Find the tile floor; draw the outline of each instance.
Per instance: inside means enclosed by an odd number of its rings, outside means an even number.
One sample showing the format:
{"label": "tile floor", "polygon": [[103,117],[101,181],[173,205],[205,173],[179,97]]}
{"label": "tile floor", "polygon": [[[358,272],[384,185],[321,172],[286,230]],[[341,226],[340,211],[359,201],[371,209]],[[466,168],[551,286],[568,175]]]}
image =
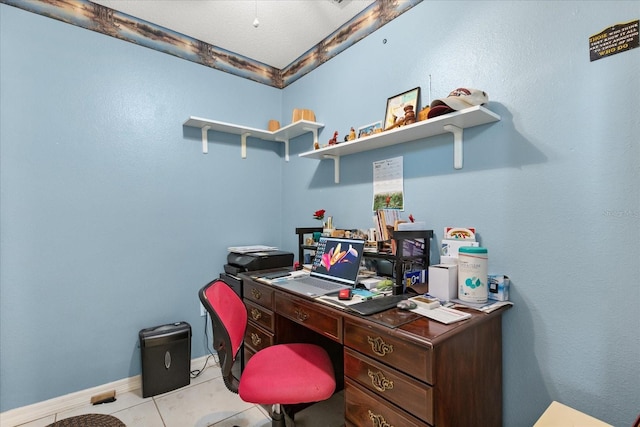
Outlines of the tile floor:
{"label": "tile floor", "polygon": [[[237,395],[228,391],[223,382],[218,365],[210,365],[198,378],[192,379],[190,385],[168,393],[146,398],[141,398],[141,390],[119,394],[115,402],[94,406],[90,405],[55,414],[20,425],[20,427],[44,427],[53,422],[77,415],[92,413],[109,414],[118,418],[128,427],[230,427],[234,426],[247,427],[267,427],[271,423],[264,407],[243,402]],[[296,415],[296,427],[335,427],[344,426],[343,393],[339,392],[328,401],[315,404]]]}

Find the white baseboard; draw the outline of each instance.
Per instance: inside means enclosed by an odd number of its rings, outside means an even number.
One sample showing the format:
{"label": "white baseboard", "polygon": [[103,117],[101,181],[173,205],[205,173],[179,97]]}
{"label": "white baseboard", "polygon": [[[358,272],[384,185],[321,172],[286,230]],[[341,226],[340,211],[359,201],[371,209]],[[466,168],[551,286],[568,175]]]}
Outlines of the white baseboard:
{"label": "white baseboard", "polygon": [[[54,398],[44,401],[22,407],[17,408],[0,413],[0,427],[12,427],[61,412],[71,410],[86,405],[94,395],[114,390],[116,391],[116,395],[127,392],[130,392],[141,388],[141,374],[109,383],[76,392]],[[201,369],[207,358],[207,354],[199,358],[190,360],[192,369]]]}

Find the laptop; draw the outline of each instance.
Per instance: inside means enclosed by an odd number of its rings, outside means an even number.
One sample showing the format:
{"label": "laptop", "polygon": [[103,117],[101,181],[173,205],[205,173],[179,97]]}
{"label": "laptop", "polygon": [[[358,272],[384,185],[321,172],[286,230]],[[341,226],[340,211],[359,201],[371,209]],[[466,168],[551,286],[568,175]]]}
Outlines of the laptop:
{"label": "laptop", "polygon": [[274,280],[271,285],[303,295],[315,297],[338,292],[340,289],[355,288],[364,247],[364,240],[337,238],[322,236],[319,240],[311,271],[309,275],[287,279]]}

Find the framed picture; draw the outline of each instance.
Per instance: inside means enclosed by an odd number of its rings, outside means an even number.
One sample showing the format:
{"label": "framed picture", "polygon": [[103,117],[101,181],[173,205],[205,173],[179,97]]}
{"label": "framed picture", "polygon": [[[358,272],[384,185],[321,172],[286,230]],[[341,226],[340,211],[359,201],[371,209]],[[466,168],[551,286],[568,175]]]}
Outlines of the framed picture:
{"label": "framed picture", "polygon": [[369,136],[382,131],[382,124],[381,120],[376,122],[372,123],[358,128],[358,131],[357,138],[361,138],[364,137]]}
{"label": "framed picture", "polygon": [[404,109],[407,105],[412,105],[415,113],[418,114],[418,106],[420,94],[420,87],[417,87],[408,91],[389,98],[388,99],[387,103],[383,129],[387,129],[393,126],[398,118],[403,118],[405,114]]}

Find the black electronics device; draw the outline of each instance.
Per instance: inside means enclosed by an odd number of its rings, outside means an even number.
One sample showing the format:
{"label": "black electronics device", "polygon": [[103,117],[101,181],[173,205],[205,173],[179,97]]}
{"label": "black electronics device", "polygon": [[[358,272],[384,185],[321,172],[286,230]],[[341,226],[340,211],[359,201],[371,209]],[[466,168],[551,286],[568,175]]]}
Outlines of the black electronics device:
{"label": "black electronics device", "polygon": [[190,384],[191,344],[191,328],[188,322],[178,322],[144,329],[139,332],[141,353],[142,373],[142,398],[158,395]]}
{"label": "black electronics device", "polygon": [[245,253],[230,252],[227,257],[227,265],[224,266],[226,273],[236,275],[240,273],[250,271],[263,270],[287,267],[292,267],[294,255],[290,252],[274,250],[270,251],[264,251]]}
{"label": "black electronics device", "polygon": [[362,302],[350,305],[348,308],[362,315],[370,315],[396,307],[399,302],[408,298],[408,295],[400,294],[402,295],[393,295],[375,298]]}

